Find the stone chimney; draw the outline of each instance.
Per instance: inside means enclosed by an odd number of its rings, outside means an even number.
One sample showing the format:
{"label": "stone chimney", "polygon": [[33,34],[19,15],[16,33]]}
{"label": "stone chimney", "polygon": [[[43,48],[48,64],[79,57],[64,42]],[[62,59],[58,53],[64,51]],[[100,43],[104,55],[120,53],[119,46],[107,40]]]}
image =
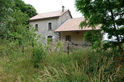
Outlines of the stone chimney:
{"label": "stone chimney", "polygon": [[62,12],[64,12],[64,8],[66,7],[62,6]]}

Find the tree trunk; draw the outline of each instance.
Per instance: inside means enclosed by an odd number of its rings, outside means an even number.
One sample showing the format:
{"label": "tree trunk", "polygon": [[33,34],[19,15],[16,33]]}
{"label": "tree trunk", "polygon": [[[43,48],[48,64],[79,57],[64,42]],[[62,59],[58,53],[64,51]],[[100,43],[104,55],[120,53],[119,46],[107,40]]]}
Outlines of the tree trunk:
{"label": "tree trunk", "polygon": [[[115,31],[118,31],[117,30],[115,20],[115,19],[112,8],[111,9],[111,4],[110,0],[107,0],[109,4],[109,8],[111,15],[111,19],[112,17],[113,24]],[[118,32],[115,32],[116,34],[116,37],[118,42],[119,52],[122,53],[123,49],[122,48],[120,39],[118,34],[117,33]]]}

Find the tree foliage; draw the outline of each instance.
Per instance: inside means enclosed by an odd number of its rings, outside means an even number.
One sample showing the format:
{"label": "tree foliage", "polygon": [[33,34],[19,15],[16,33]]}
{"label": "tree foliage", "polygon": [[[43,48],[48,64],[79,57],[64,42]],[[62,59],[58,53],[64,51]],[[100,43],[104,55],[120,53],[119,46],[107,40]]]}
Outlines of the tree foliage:
{"label": "tree foliage", "polygon": [[12,11],[11,7],[13,6],[12,2],[11,1],[13,0],[9,0],[3,1],[5,0],[0,0],[0,35],[4,34],[6,30],[5,26],[6,28],[6,22],[10,20],[9,18],[8,20],[8,18]]}
{"label": "tree foliage", "polygon": [[1,36],[0,38],[4,38],[17,40],[18,38],[18,40],[23,42],[23,40],[27,40],[31,39],[29,37],[31,32],[29,32],[30,30],[29,31],[27,27],[29,27],[28,23],[27,22],[29,19],[31,17],[35,15],[36,15],[36,10],[30,5],[25,4],[22,0],[0,0],[0,6],[1,4],[0,9],[1,13],[0,14],[0,36]]}
{"label": "tree foliage", "polygon": [[20,10],[24,13],[26,14],[30,17],[32,17],[36,15],[37,14],[35,9],[32,5],[28,4],[26,4],[21,0],[15,0],[15,4],[16,8]]}
{"label": "tree foliage", "polygon": [[103,36],[99,33],[102,31],[88,31],[90,32],[86,32],[84,35],[84,38],[85,40],[93,45],[95,42],[100,41],[101,41],[102,37]]}
{"label": "tree foliage", "polygon": [[124,4],[123,6],[124,0],[76,0],[76,6],[79,11],[83,14],[86,20],[85,21],[84,23],[83,21],[82,27],[85,26],[90,26],[95,27],[95,26],[100,24],[101,25],[101,29],[106,33],[108,33],[109,38],[112,38],[113,36],[116,37],[116,40],[118,44],[119,49],[122,51],[122,45],[121,47],[122,41],[124,38]]}

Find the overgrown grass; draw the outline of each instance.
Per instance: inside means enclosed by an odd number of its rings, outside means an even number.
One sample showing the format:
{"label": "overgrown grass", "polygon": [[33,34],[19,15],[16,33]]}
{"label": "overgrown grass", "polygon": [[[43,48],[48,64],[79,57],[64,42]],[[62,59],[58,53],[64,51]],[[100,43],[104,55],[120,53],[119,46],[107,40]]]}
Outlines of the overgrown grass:
{"label": "overgrown grass", "polygon": [[[35,53],[34,55],[40,55],[39,49],[35,48],[37,49],[34,49],[30,47],[29,46],[24,48],[24,52],[22,52],[22,49],[17,47],[18,46],[12,46],[10,47],[8,43],[3,41],[3,42],[0,43],[0,81],[3,82],[119,82],[123,81],[124,75],[123,77],[124,71],[124,70],[120,65],[115,62],[115,56],[116,54],[112,51],[110,50],[106,51],[102,51],[98,53],[96,52],[90,52],[92,51],[88,48],[85,48],[77,50],[73,50],[70,54],[60,51],[48,53],[43,53],[46,55],[42,56],[41,60],[39,59],[37,63],[38,63],[39,67],[37,68],[34,67],[34,64],[32,56],[34,52]],[[35,58],[36,58],[40,56],[35,56]],[[33,49],[34,50],[36,51],[33,52]],[[38,49],[38,53],[36,52]]]}

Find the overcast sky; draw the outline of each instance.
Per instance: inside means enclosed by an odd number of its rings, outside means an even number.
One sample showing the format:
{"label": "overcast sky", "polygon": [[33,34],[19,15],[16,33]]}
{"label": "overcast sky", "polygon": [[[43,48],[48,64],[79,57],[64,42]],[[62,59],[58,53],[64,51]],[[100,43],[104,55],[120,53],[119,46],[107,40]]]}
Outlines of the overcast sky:
{"label": "overcast sky", "polygon": [[76,10],[75,4],[75,0],[23,0],[25,3],[33,5],[34,7],[37,11],[37,13],[41,13],[53,11],[61,10],[62,9],[62,5],[66,6],[65,7],[65,9],[69,9],[70,10],[73,17],[74,18],[78,17],[82,17],[82,14],[77,11]]}

